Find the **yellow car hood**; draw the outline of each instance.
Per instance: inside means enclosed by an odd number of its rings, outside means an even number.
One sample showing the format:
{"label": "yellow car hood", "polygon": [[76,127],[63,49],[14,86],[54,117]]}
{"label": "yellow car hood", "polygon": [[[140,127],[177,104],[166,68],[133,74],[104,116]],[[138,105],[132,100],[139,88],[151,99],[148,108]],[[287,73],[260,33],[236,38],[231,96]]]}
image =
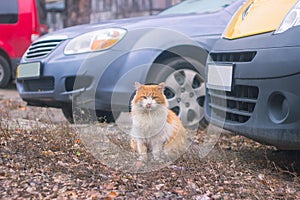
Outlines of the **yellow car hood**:
{"label": "yellow car hood", "polygon": [[298,0],[249,0],[236,14],[232,19],[230,23],[222,36],[228,39],[234,39],[267,32],[273,31],[277,29],[280,25],[282,21],[287,14],[297,1]]}

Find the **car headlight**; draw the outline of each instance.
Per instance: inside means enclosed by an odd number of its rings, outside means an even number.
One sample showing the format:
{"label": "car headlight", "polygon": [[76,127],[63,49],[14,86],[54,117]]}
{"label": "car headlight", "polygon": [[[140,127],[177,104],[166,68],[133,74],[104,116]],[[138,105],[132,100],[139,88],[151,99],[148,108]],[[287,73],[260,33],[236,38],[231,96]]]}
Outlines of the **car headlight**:
{"label": "car headlight", "polygon": [[98,51],[108,49],[110,48],[119,42],[125,35],[127,31],[123,29],[119,28],[108,28],[110,29],[105,29],[86,33],[77,37],[76,37],[69,42],[65,48],[64,53],[68,55],[72,54],[76,54],[90,52]]}
{"label": "car headlight", "polygon": [[295,4],[295,5],[289,12],[284,19],[279,27],[275,32],[275,34],[282,33],[291,28],[292,27],[300,25],[300,2],[299,2]]}

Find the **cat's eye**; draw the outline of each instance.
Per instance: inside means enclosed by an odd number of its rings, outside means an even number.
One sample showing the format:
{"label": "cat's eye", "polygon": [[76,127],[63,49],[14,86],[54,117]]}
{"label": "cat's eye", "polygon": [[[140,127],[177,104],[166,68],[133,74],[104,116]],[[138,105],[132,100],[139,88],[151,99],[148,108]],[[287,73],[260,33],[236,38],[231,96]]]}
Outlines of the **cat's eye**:
{"label": "cat's eye", "polygon": [[160,97],[156,96],[151,97],[154,99],[158,99]]}
{"label": "cat's eye", "polygon": [[143,99],[147,99],[147,96],[143,96],[142,95]]}

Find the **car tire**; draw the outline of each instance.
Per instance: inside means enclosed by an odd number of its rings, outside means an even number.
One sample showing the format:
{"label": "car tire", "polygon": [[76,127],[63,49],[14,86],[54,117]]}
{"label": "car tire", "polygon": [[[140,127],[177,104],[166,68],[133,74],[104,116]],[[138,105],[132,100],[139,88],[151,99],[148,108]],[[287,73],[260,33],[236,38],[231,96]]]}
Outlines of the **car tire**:
{"label": "car tire", "polygon": [[[64,116],[68,121],[69,123],[73,124],[75,123],[84,124],[92,122],[95,117],[95,111],[91,110],[84,109],[80,108],[80,109],[73,110],[71,105],[70,107],[69,105],[63,107],[62,110]],[[97,121],[103,123],[110,123],[115,121],[114,117],[112,113],[113,112],[104,111],[100,111],[98,110],[96,111]]]}
{"label": "car tire", "polygon": [[72,107],[73,106],[65,106],[61,108],[62,112],[64,116],[67,120],[69,123],[73,124],[74,122]]}
{"label": "car tire", "polygon": [[7,86],[11,79],[11,70],[10,66],[8,62],[4,57],[0,55],[0,88],[5,88]]}
{"label": "car tire", "polygon": [[165,82],[165,92],[164,92],[169,104],[169,108],[175,112],[181,119],[185,127],[192,128],[197,128],[203,130],[209,125],[204,115],[205,86],[204,71],[204,65],[192,59],[188,58],[177,57],[173,57],[165,60],[159,63],[158,67],[150,72],[152,73],[148,75],[147,82],[156,83]]}

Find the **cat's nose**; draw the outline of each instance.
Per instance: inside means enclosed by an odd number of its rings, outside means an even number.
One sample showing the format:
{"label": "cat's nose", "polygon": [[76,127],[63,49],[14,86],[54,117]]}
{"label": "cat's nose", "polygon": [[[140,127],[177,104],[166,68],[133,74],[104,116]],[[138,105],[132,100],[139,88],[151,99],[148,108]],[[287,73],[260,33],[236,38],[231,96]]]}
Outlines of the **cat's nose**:
{"label": "cat's nose", "polygon": [[151,103],[147,103],[146,106],[146,108],[150,108],[151,107]]}

